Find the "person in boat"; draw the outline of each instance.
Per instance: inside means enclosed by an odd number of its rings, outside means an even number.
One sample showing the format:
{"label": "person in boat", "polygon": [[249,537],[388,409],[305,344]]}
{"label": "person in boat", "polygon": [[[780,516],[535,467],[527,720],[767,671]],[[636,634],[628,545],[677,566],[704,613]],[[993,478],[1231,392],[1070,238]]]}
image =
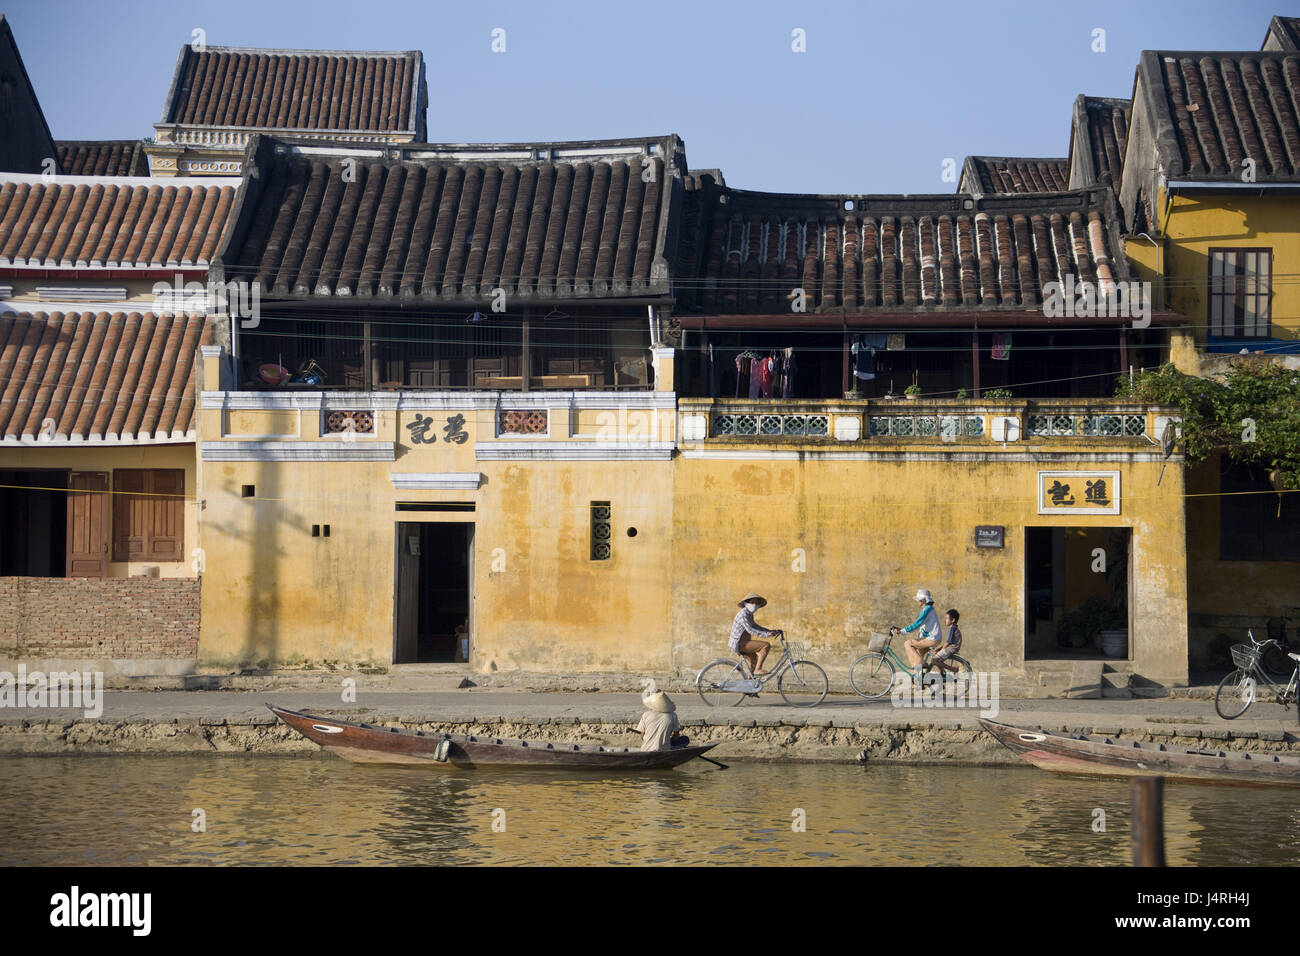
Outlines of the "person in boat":
{"label": "person in boat", "polygon": [[685,746],[689,739],[679,735],[680,723],[676,713],[675,705],[662,690],[657,690],[643,694],[642,701],[646,708],[641,717],[634,731],[643,734],[642,751],[651,751],[664,750],[679,746]]}
{"label": "person in boat", "polygon": [[958,623],[960,616],[958,609],[949,609],[945,614],[944,624],[947,629],[947,635],[945,641],[932,658],[932,663],[943,672],[954,673],[958,671],[957,666],[945,663],[946,658],[950,657],[958,652],[962,644],[962,636]]}
{"label": "person in boat", "polygon": [[740,609],[733,620],[728,646],[731,651],[738,653],[746,659],[754,676],[763,676],[768,673],[762,667],[770,648],[769,644],[764,641],[752,639],[750,635],[757,637],[769,637],[783,635],[783,630],[770,630],[757,625],[754,619],[754,613],[767,604],[766,598],[751,592],[738,603]]}
{"label": "person in boat", "polygon": [[920,609],[916,620],[911,624],[903,628],[893,627],[892,632],[910,633],[919,630],[921,637],[907,640],[904,644],[909,663],[914,672],[914,679],[920,682],[922,675],[922,660],[926,651],[938,647],[941,642],[941,627],[930,591],[925,589],[918,589],[914,598]]}

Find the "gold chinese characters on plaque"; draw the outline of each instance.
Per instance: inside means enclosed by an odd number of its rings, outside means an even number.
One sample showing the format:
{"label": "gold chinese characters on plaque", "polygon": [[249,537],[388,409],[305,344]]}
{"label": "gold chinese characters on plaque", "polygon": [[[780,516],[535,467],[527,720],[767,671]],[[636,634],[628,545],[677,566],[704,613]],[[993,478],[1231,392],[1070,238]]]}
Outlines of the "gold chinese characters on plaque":
{"label": "gold chinese characters on plaque", "polygon": [[1038,471],[1038,514],[1120,515],[1120,471]]}

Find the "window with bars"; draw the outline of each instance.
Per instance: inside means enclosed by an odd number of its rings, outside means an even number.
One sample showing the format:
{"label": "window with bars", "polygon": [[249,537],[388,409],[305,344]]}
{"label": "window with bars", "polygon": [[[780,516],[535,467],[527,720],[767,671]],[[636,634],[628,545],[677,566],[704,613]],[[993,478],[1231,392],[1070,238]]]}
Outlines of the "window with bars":
{"label": "window with bars", "polygon": [[591,524],[590,547],[591,561],[610,559],[612,552],[612,518],[611,503],[607,501],[593,501],[590,505],[590,520]]}
{"label": "window with bars", "polygon": [[1271,249],[1210,249],[1209,254],[1210,262],[1209,285],[1209,326],[1211,335],[1248,338],[1269,336],[1271,315]]}

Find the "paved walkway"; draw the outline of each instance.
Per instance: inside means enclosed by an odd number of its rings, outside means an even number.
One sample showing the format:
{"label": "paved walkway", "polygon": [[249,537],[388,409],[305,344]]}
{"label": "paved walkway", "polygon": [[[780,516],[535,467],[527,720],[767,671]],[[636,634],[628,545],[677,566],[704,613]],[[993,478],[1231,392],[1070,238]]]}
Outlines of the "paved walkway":
{"label": "paved walkway", "polygon": [[[491,723],[508,721],[537,722],[558,718],[585,723],[635,722],[643,708],[636,693],[562,693],[480,688],[418,692],[368,692],[361,686],[355,702],[344,702],[340,691],[269,690],[265,691],[105,691],[100,722],[175,721],[245,722],[270,717],[266,703],[307,711],[353,712],[365,719],[387,718]],[[1211,701],[1176,699],[1024,700],[1001,700],[995,720],[1032,726],[1151,731],[1179,727],[1211,737],[1262,735],[1280,740],[1280,732],[1300,736],[1295,712],[1274,704],[1256,703],[1245,717],[1229,722],[1218,717]],[[945,725],[974,723],[978,709],[912,708],[894,707],[889,700],[868,702],[856,697],[833,695],[816,708],[794,708],[773,694],[729,708],[709,708],[695,694],[672,693],[681,719],[734,724],[754,720],[795,724],[832,721],[837,726],[904,723]],[[0,708],[0,722],[85,718],[81,709],[19,708]]]}

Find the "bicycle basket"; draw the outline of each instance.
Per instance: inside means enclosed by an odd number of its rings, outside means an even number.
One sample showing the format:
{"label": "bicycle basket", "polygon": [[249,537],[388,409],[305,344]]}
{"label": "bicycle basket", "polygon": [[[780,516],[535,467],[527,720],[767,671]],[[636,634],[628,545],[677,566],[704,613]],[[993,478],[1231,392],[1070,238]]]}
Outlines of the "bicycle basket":
{"label": "bicycle basket", "polygon": [[1233,661],[1239,668],[1248,669],[1254,667],[1258,662],[1260,649],[1251,645],[1237,644],[1231,646],[1230,650]]}
{"label": "bicycle basket", "polygon": [[871,640],[868,647],[868,651],[873,652],[883,652],[890,642],[890,635],[877,632],[873,632]]}

